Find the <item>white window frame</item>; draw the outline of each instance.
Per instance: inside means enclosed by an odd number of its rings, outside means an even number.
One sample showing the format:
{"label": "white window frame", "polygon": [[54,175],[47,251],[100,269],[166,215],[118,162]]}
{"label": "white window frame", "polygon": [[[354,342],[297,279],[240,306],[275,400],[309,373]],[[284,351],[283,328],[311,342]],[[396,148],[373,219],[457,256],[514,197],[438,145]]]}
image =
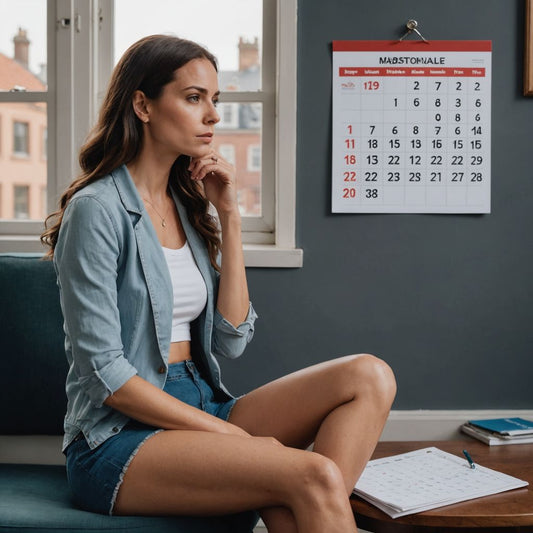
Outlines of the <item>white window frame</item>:
{"label": "white window frame", "polygon": [[[274,83],[276,96],[274,125],[275,130],[274,167],[274,242],[270,244],[244,244],[245,261],[247,266],[284,267],[301,267],[303,263],[303,250],[295,247],[296,219],[296,125],[297,59],[297,0],[263,0],[275,3],[276,10],[272,18],[264,17],[263,28],[277,28],[275,66],[276,78]],[[263,160],[268,157],[263,149]],[[263,128],[268,127],[264,121]]]}
{"label": "white window frame", "polygon": [[[0,102],[47,102],[48,134],[47,187],[49,212],[56,206],[61,193],[78,173],[78,150],[95,120],[112,66],[112,54],[107,54],[107,61],[97,50],[113,50],[113,0],[47,0],[48,12],[48,92],[0,93]],[[243,223],[243,240],[246,265],[252,267],[301,267],[303,262],[303,251],[295,247],[296,194],[296,104],[297,0],[264,0],[263,38],[277,48],[264,54],[262,67],[269,76],[263,76],[261,92],[224,92],[220,100],[224,102],[260,102],[263,106],[263,129],[275,134],[262,136],[262,160],[273,162],[273,168],[263,165],[263,194],[268,203],[262,207],[266,217],[254,219],[248,216]],[[42,221],[2,221],[0,232],[0,252],[28,252],[43,251],[39,241],[39,235],[43,228]]]}

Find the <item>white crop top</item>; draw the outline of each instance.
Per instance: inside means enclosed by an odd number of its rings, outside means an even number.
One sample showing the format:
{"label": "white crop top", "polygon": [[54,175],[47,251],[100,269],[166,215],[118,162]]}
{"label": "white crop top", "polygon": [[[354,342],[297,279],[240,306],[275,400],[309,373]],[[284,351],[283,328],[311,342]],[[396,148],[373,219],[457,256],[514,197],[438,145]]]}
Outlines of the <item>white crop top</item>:
{"label": "white crop top", "polygon": [[207,291],[205,283],[194,259],[187,241],[182,248],[176,249],[162,248],[166,259],[169,270],[173,288],[173,309],[171,342],[191,341],[190,328],[190,323],[200,315],[207,302]]}

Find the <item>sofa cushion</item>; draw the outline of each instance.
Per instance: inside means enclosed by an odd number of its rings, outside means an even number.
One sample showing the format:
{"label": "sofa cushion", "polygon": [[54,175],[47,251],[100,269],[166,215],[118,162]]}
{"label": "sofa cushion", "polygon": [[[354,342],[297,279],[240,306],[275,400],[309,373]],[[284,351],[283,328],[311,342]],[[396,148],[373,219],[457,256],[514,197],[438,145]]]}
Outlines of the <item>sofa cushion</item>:
{"label": "sofa cushion", "polygon": [[0,532],[35,533],[98,531],[100,533],[132,532],[137,533],[251,533],[259,517],[255,512],[250,512],[222,517],[113,517],[86,512],[74,508],[71,502],[64,466],[26,465],[0,464]]}
{"label": "sofa cushion", "polygon": [[63,434],[63,419],[66,408],[65,383],[67,364],[64,349],[63,321],[59,300],[59,292],[52,262],[43,260],[34,254],[0,254],[0,293],[2,297],[0,313],[0,400],[2,405],[17,407],[4,409],[0,418],[0,434]]}

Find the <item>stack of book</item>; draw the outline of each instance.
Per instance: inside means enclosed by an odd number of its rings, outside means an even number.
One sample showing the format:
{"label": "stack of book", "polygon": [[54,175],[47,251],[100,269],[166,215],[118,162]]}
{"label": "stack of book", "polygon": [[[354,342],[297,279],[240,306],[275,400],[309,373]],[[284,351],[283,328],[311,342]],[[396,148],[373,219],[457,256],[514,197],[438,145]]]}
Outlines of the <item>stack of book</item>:
{"label": "stack of book", "polygon": [[517,417],[513,418],[504,418],[484,420],[470,420],[461,426],[461,430],[465,433],[489,445],[497,445],[520,444],[533,443],[533,421]]}

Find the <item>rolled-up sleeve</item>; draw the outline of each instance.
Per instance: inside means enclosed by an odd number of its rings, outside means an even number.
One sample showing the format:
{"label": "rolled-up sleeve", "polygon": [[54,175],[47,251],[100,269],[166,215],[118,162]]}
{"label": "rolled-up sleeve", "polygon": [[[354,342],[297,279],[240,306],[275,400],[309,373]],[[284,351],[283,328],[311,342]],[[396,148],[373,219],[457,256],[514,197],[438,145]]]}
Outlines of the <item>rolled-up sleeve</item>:
{"label": "rolled-up sleeve", "polygon": [[100,201],[93,197],[80,197],[71,201],[65,212],[54,256],[54,262],[58,278],[67,344],[67,350],[71,351],[73,370],[80,386],[95,407],[100,407],[106,399],[138,372],[125,357],[121,337],[121,324],[117,301],[117,276],[120,246],[114,222]]}
{"label": "rolled-up sleeve", "polygon": [[253,337],[254,333],[254,325],[257,315],[251,303],[250,302],[247,316],[243,322],[236,327],[223,317],[220,312],[216,308],[214,319],[213,342],[214,353],[230,359],[238,358],[244,351],[247,345]]}

